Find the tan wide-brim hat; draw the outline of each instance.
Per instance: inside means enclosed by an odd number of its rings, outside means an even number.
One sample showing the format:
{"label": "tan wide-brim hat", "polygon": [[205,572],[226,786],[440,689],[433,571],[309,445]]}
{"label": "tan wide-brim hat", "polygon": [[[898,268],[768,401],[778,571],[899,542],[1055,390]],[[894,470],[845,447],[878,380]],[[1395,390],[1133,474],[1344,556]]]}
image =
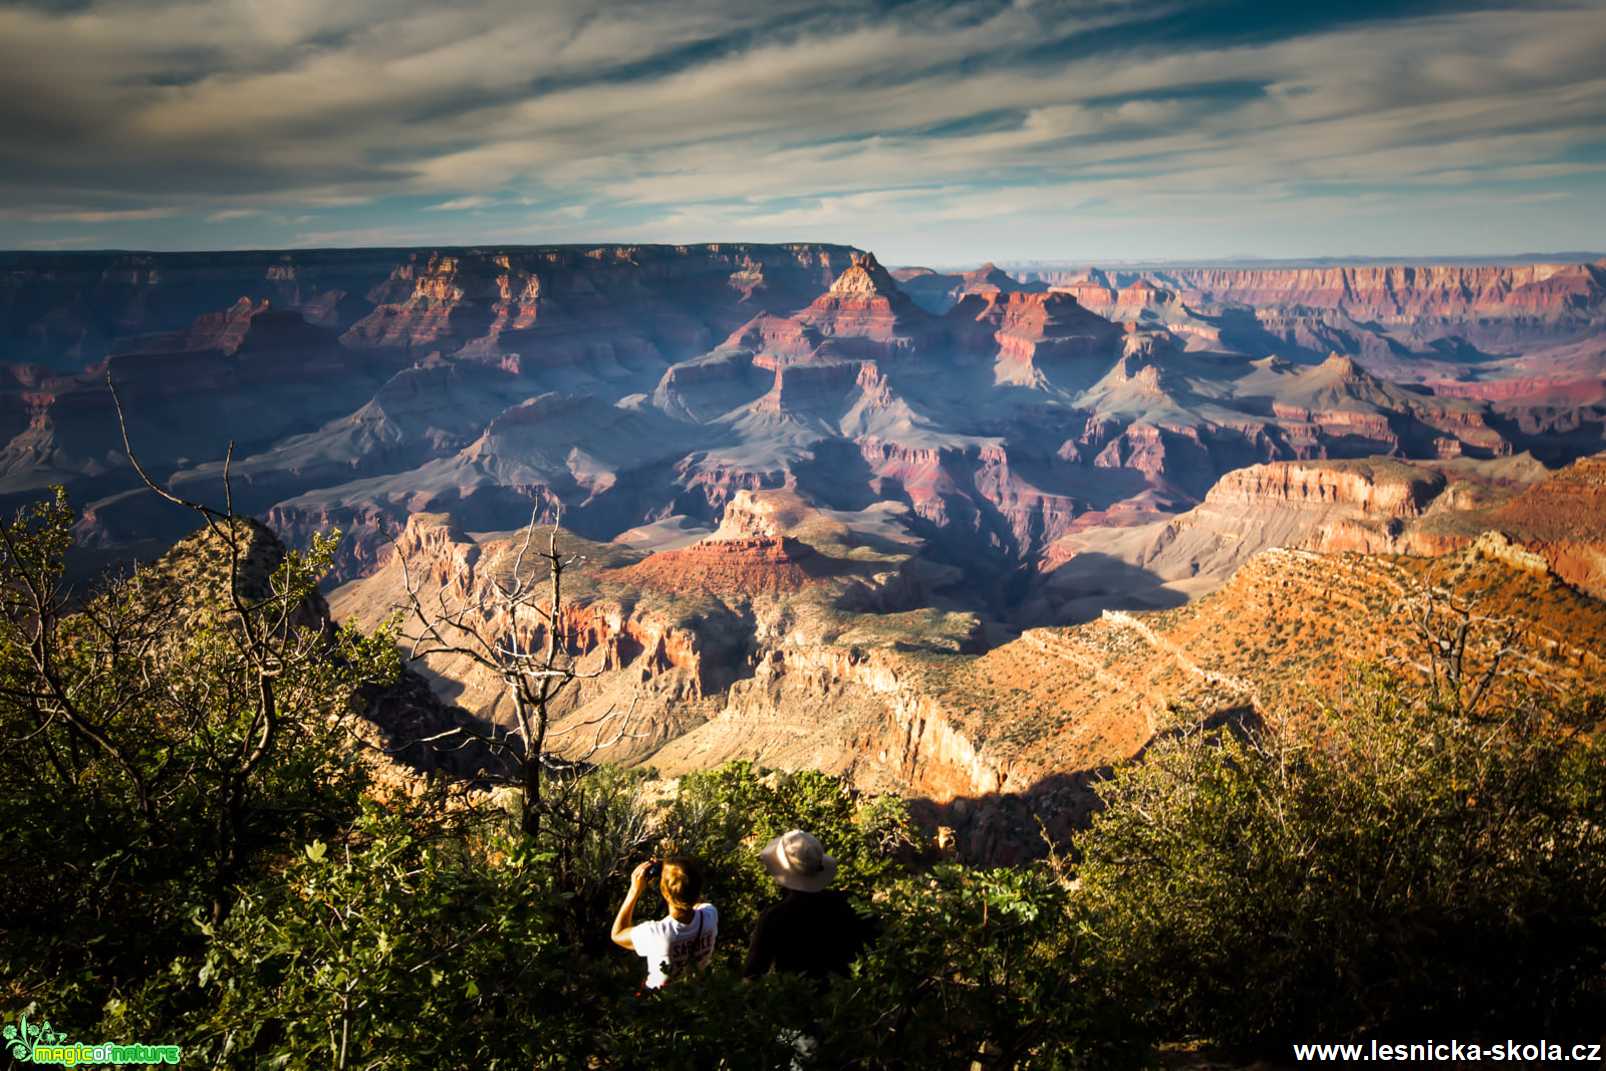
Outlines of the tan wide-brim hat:
{"label": "tan wide-brim hat", "polygon": [[784,888],[805,892],[818,892],[827,887],[836,875],[837,861],[825,852],[817,838],[802,830],[792,830],[770,841],[759,854],[761,860],[772,877]]}

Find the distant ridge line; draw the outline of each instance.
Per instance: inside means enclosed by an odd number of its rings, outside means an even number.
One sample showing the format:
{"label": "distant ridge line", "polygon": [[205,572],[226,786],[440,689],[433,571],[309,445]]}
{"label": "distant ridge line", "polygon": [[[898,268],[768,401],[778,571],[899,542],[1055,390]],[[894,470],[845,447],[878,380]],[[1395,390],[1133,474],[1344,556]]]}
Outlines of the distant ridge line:
{"label": "distant ridge line", "polygon": [[1132,271],[1137,270],[1234,269],[1240,270],[1396,266],[1488,266],[1492,267],[1540,264],[1596,263],[1606,258],[1606,251],[1562,251],[1562,252],[1440,256],[1409,256],[1277,258],[1236,257],[1172,259],[1111,259],[1089,258],[1070,259],[966,261],[955,264],[897,264],[896,269],[923,267],[946,273],[970,271],[989,264],[1007,272],[1044,270],[1061,271],[1096,267]]}

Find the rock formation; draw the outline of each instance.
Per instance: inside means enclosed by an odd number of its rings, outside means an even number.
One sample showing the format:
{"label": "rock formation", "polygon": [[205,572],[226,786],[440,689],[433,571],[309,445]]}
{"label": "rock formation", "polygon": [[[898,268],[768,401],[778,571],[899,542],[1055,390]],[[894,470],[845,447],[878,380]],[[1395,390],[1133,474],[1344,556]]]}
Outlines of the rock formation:
{"label": "rock formation", "polygon": [[[1606,505],[1599,497],[1606,482],[1606,455],[1596,455],[1552,473],[1531,458],[1405,462],[1383,458],[1347,461],[1277,462],[1246,467],[1224,475],[1199,506],[1174,518],[1122,528],[1083,528],[1050,545],[1044,556],[1047,581],[1022,613],[1026,619],[1078,619],[1112,605],[1165,606],[1214,590],[1256,553],[1272,547],[1306,548],[1326,553],[1401,554],[1428,558],[1458,553],[1492,531],[1545,562],[1557,578],[1594,597],[1606,597]],[[1109,590],[1108,576],[1123,569],[1139,573],[1126,592]]]}
{"label": "rock formation", "polygon": [[[1523,648],[1557,668],[1551,686],[1606,681],[1606,660],[1589,638],[1606,629],[1606,607],[1558,579],[1542,556],[1495,532],[1444,558],[1397,557],[1270,549],[1251,556],[1221,588],[1185,606],[1146,614],[1111,609],[1075,628],[1035,628],[978,654],[973,621],[931,608],[953,576],[921,565],[919,543],[854,574],[852,549],[886,537],[888,516],[821,514],[790,492],[767,492],[734,499],[730,521],[693,556],[670,552],[634,559],[620,550],[562,538],[588,556],[561,624],[566,645],[595,676],[560,713],[560,725],[581,722],[612,706],[635,703],[648,732],[614,758],[645,764],[668,776],[735,758],[844,772],[866,789],[894,790],[917,799],[923,816],[956,828],[967,856],[1013,860],[1036,851],[1035,814],[1062,835],[1091,813],[1093,781],[1109,764],[1136,754],[1157,735],[1184,724],[1263,716],[1304,699],[1310,688],[1335,689],[1363,661],[1383,662],[1411,672],[1415,637],[1402,606],[1431,584],[1481,601],[1487,612],[1524,617]],[[1285,464],[1247,475],[1217,497],[1245,496],[1327,513],[1344,503],[1380,521],[1426,516],[1444,492],[1441,478],[1382,463],[1334,472]],[[415,517],[398,546],[428,597],[485,608],[485,625],[507,627],[485,596],[488,577],[507,575],[514,541],[474,539],[436,519]],[[785,564],[751,552],[761,542],[838,564],[833,574],[796,587],[748,576],[738,590],[696,580],[730,574],[709,558],[719,554],[784,573]],[[395,593],[395,563],[335,593],[336,612],[361,624],[382,617]],[[458,701],[492,718],[499,715],[498,683],[438,659],[429,667],[459,688]],[[683,581],[658,587],[638,570],[655,559],[680,565]],[[893,601],[876,607],[849,595],[868,582]]]}
{"label": "rock formation", "polygon": [[[581,556],[554,630],[590,675],[556,713],[568,725],[634,702],[649,730],[608,757],[673,773],[732,758],[850,772],[858,784],[914,794],[974,852],[998,858],[1023,850],[1010,824],[1034,807],[1065,823],[1085,815],[1096,771],[1138,751],[1182,709],[1201,719],[1255,716],[1305,682],[1338,679],[1330,648],[1399,657],[1375,637],[1410,579],[1458,569],[1537,615],[1558,651],[1597,625],[1588,596],[1606,594],[1606,383],[1598,264],[1551,267],[1095,270],[1022,279],[988,265],[969,273],[888,272],[871,254],[836,245],[503,247],[311,253],[7,255],[0,281],[0,335],[11,348],[0,383],[0,506],[16,506],[61,481],[81,508],[77,569],[85,576],[110,558],[159,555],[193,519],[142,489],[129,468],[103,379],[109,370],[126,405],[134,445],[156,476],[190,498],[221,499],[226,448],[233,501],[295,543],[335,526],[344,531],[330,598],[335,616],[372,627],[401,599],[401,567],[492,632],[539,642],[547,624],[510,619],[493,594],[518,557],[516,532],[534,516]],[[507,718],[501,681],[464,661],[435,656],[401,696],[370,699],[401,725],[429,687],[466,717]]]}

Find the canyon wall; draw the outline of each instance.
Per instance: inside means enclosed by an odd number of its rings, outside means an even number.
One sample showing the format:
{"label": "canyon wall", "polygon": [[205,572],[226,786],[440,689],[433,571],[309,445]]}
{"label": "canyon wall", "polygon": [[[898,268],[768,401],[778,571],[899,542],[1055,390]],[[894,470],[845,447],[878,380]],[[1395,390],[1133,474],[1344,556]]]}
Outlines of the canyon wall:
{"label": "canyon wall", "polygon": [[1357,320],[1395,325],[1430,322],[1497,320],[1514,322],[1517,326],[1560,333],[1578,331],[1599,320],[1606,305],[1606,269],[1596,264],[1535,264],[1500,266],[1429,265],[1339,266],[1308,268],[1174,268],[1095,270],[1028,270],[1018,273],[1024,280],[1065,289],[1090,308],[1152,305],[1175,301],[1196,306],[1241,305],[1264,309],[1338,310]]}
{"label": "canyon wall", "polygon": [[[557,750],[574,746],[566,732],[611,711],[630,710],[635,732],[609,759],[647,765],[666,777],[740,758],[785,768],[816,768],[844,774],[861,788],[913,797],[923,818],[956,827],[966,854],[995,861],[1022,859],[1040,850],[1035,819],[1062,837],[1093,813],[1095,780],[1111,765],[1139,753],[1157,735],[1190,724],[1261,717],[1320,688],[1336,688],[1359,660],[1407,665],[1414,633],[1401,625],[1402,607],[1432,584],[1474,599],[1485,612],[1524,615],[1523,647],[1559,666],[1556,684],[1601,678],[1601,656],[1586,639],[1606,626],[1606,607],[1559,579],[1543,550],[1489,530],[1439,559],[1269,549],[1252,555],[1212,594],[1158,614],[1107,610],[1080,626],[1029,629],[984,651],[924,646],[910,613],[930,615],[931,590],[916,591],[894,609],[843,615],[831,579],[797,590],[753,580],[737,592],[699,584],[703,570],[724,571],[703,557],[670,550],[642,558],[611,550],[568,575],[572,598],[557,621],[562,645],[587,676],[556,709]],[[544,625],[533,618],[515,629],[491,595],[493,581],[509,581],[517,540],[471,538],[439,518],[415,517],[384,570],[334,593],[335,615],[361,625],[382,619],[397,599],[402,561],[426,604],[469,608],[464,623],[522,645],[545,641]],[[1218,489],[1212,504],[1240,501],[1327,517],[1345,508],[1383,524],[1427,518],[1448,491],[1443,474],[1400,472],[1385,464],[1333,472],[1302,465],[1263,466]],[[797,507],[795,495],[742,495],[729,528],[705,540],[756,570],[785,568],[762,543],[791,541],[829,519]],[[423,663],[447,696],[474,713],[507,722],[500,682],[457,659],[433,657]],[[678,565],[680,576],[667,583],[639,571],[654,558]],[[841,545],[788,552],[835,560]],[[1562,484],[1595,486],[1592,471],[1564,476]],[[598,550],[565,534],[570,549]]]}
{"label": "canyon wall", "polygon": [[185,253],[125,252],[0,254],[0,362],[39,363],[61,370],[89,367],[114,350],[148,350],[149,337],[188,331],[197,319],[245,302],[297,313],[311,323],[341,332],[350,345],[455,350],[471,343],[488,352],[500,349],[503,336],[528,341],[528,331],[550,316],[556,327],[595,335],[610,328],[640,332],[643,318],[655,318],[647,337],[683,352],[704,347],[758,310],[792,310],[808,303],[848,265],[848,248],[828,245],[711,244],[692,246],[638,245],[432,249],[313,250]]}

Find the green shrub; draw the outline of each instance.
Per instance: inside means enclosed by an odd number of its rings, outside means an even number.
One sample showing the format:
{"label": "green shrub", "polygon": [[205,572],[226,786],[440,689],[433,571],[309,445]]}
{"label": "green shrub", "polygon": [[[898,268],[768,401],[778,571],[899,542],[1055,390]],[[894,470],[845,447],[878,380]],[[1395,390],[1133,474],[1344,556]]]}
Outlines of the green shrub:
{"label": "green shrub", "polygon": [[797,827],[813,833],[839,864],[834,885],[864,904],[879,883],[904,870],[919,840],[904,804],[894,797],[868,797],[853,793],[842,779],[812,771],[759,773],[749,762],[736,762],[681,778],[660,826],[662,843],[701,858],[708,869],[710,894],[717,894],[723,932],[748,934],[760,911],[779,898],[779,889],[758,860],[758,851],[774,837]]}
{"label": "green shrub", "polygon": [[1075,918],[1073,897],[1067,884],[1046,866],[983,870],[948,863],[889,884],[875,898],[884,929],[880,939],[849,980],[832,988],[822,1024],[827,1066],[920,1067],[966,1066],[972,1060],[984,1067],[1120,1067],[1141,1063],[1149,1047],[1133,1022],[1080,970],[1088,937]]}
{"label": "green shrub", "polygon": [[341,725],[354,689],[394,673],[396,657],[390,637],[326,631],[306,613],[335,542],[320,538],[309,553],[284,552],[261,527],[241,522],[232,535],[242,548],[241,596],[257,628],[274,632],[258,649],[272,659],[265,669],[249,658],[239,619],[230,609],[222,537],[197,538],[196,567],[186,576],[149,569],[106,583],[71,603],[61,584],[74,516],[59,493],[0,526],[0,735],[8,744],[0,769],[0,867],[12,885],[0,904],[0,991],[8,1000],[47,999],[58,1014],[91,1015],[109,995],[159,969],[197,936],[189,921],[196,910],[221,918],[241,885],[254,879],[288,848],[316,836],[338,835],[349,825],[367,780]]}
{"label": "green shrub", "polygon": [[[569,937],[573,891],[561,883],[554,855],[515,833],[504,816],[476,835],[443,834],[436,816],[367,805],[344,839],[305,843],[276,876],[246,890],[220,925],[194,919],[206,941],[110,1004],[97,1032],[110,1036],[178,1036],[196,1061],[255,1067],[581,1066],[615,1068],[786,1067],[800,1030],[814,1039],[816,1067],[944,1066],[966,1053],[988,1066],[1054,1067],[1116,1064],[1133,1051],[1112,1045],[1108,1010],[1074,974],[1077,943],[1066,885],[1045,868],[981,871],[950,864],[920,875],[872,855],[877,833],[902,825],[901,806],[854,798],[835,780],[810,774],[803,809],[763,807],[784,797],[784,783],[731,765],[685,787],[687,804],[755,802],[750,818],[786,827],[833,810],[846,825],[824,828],[854,864],[883,934],[849,976],[822,992],[802,977],[770,976],[747,983],[738,976],[749,933],[740,919],[721,926],[720,955],[710,970],[653,994],[642,994],[638,957],[613,947],[598,953]],[[768,876],[740,890],[716,882],[708,891],[723,913],[732,898],[774,898]],[[590,792],[622,797],[635,778],[604,769]],[[742,822],[725,814],[729,833],[742,833]],[[609,915],[624,888],[613,885]],[[749,827],[742,841],[763,843]]]}
{"label": "green shrub", "polygon": [[1534,700],[1477,715],[1444,706],[1381,677],[1356,688],[1356,701],[1323,712],[1323,718],[1249,733],[1189,733],[1160,742],[1103,788],[1106,809],[1075,842],[1082,853],[1080,907],[1098,940],[1100,967],[1114,995],[1162,1037],[1206,1037],[1244,1046],[1357,1035],[1412,1037],[1477,1032],[1504,1037],[1552,1035],[1602,1022],[1602,967],[1606,962],[1606,760],[1597,741],[1577,730],[1601,716],[1598,703],[1563,709]]}

